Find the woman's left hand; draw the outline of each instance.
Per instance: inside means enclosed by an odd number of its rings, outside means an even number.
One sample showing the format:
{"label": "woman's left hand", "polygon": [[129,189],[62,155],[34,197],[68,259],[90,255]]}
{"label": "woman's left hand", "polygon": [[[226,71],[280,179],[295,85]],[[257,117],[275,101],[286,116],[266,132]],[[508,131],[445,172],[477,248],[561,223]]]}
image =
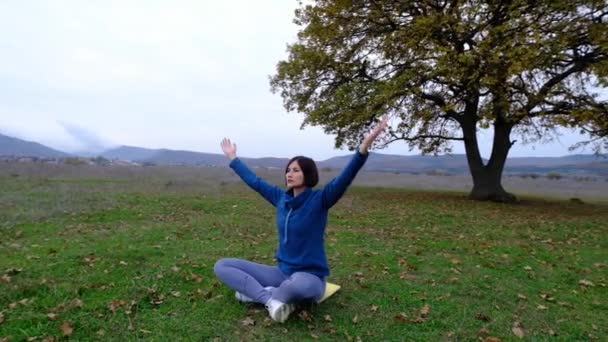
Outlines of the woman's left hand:
{"label": "woman's left hand", "polygon": [[386,128],[388,125],[388,116],[384,115],[381,119],[380,123],[370,130],[370,131],[366,136],[360,146],[360,153],[367,153],[367,150],[371,145]]}

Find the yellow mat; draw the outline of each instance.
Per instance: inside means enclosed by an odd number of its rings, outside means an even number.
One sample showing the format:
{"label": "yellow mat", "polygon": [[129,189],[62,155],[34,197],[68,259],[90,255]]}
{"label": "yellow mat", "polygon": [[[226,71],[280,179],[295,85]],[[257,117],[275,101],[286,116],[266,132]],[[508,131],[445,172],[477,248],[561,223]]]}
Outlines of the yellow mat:
{"label": "yellow mat", "polygon": [[319,300],[318,299],[317,303],[320,303],[324,301],[328,298],[330,297],[338,291],[341,287],[340,285],[335,284],[327,282],[326,284],[324,296]]}

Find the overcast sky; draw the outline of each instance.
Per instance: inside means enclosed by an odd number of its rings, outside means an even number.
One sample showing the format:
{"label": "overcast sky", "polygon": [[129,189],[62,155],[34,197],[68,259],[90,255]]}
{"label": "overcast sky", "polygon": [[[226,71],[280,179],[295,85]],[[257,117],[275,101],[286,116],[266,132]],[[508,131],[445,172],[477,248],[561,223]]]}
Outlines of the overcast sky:
{"label": "overcast sky", "polygon": [[[125,145],[221,153],[219,142],[226,135],[238,144],[238,155],[250,157],[307,155],[320,160],[349,152],[334,149],[334,140],[318,127],[300,128],[303,114],[285,113],[280,95],[270,93],[269,76],[274,73],[277,62],[286,57],[286,44],[294,42],[298,27],[292,23],[296,0],[169,1],[131,0],[65,1],[0,1],[0,133],[42,143],[61,150],[100,149],[114,145]],[[566,131],[560,142],[544,145],[514,146],[509,156],[561,156],[569,153],[567,148],[579,138]],[[413,154],[404,143],[395,143],[380,153]],[[488,142],[481,152],[487,157],[490,147]],[[453,152],[462,153],[463,149],[458,142]],[[492,141],[489,133],[482,136],[482,141]]]}

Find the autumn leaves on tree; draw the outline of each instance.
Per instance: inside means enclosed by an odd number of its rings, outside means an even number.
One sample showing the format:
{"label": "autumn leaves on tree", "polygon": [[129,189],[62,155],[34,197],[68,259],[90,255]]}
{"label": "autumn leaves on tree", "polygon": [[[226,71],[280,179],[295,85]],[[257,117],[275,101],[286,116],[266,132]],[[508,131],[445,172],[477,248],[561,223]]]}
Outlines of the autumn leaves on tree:
{"label": "autumn leaves on tree", "polygon": [[[595,143],[601,149],[608,133],[608,103],[593,92],[608,85],[608,4],[605,0],[485,1],[342,1],[332,0],[303,6],[296,11],[295,22],[302,27],[296,42],[289,46],[289,57],[277,65],[277,72],[271,79],[272,89],[282,95],[286,109],[306,114],[303,125],[320,125],[327,133],[336,134],[336,146],[356,147],[367,128],[382,114],[388,114],[394,119],[390,132],[380,144],[402,141],[426,153],[450,152],[453,140],[463,142],[474,184],[470,197],[483,200],[513,201],[516,197],[502,189],[501,178],[508,152],[517,139],[523,143],[554,139],[557,126],[570,127],[588,133],[589,140],[581,143]],[[490,128],[494,134],[491,156],[487,162],[482,160],[477,133],[481,128]]]}

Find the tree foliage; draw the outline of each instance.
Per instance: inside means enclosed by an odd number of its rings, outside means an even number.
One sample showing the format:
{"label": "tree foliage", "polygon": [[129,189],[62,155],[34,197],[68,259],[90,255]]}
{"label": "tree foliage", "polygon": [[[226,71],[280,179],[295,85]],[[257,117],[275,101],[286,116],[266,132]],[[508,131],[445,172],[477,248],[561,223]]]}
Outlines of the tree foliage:
{"label": "tree foliage", "polygon": [[[398,1],[394,0],[318,0],[295,11],[295,22],[302,27],[296,42],[288,46],[288,60],[279,62],[276,74],[270,79],[273,91],[280,92],[287,110],[305,113],[304,125],[320,125],[327,133],[336,134],[336,146],[357,146],[362,134],[380,114],[389,113],[396,121],[384,143],[402,140],[426,153],[450,151],[452,140],[465,141],[470,164],[480,163],[476,134],[478,128],[495,128],[495,136],[492,156],[498,164],[514,142],[508,139],[512,133],[518,134],[524,143],[549,138],[557,126],[573,127],[588,132],[594,140],[608,135],[608,101],[595,93],[608,86],[608,5],[606,0],[515,0],[511,1],[443,0]],[[496,126],[502,130],[497,138]]]}

